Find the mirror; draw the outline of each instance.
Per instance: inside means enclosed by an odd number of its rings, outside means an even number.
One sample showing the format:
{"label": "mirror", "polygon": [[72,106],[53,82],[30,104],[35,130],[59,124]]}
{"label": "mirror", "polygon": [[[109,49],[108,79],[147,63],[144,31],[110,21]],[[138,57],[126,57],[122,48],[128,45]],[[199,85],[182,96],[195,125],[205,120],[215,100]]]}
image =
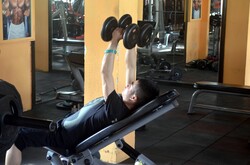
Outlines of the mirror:
{"label": "mirror", "polygon": [[168,0],[144,0],[143,21],[146,22],[151,22],[154,26],[154,30],[152,35],[150,44],[147,46],[142,48],[138,47],[138,61],[137,76],[162,80],[178,81],[182,79],[183,72],[182,69],[185,62],[184,43],[184,5],[185,7],[184,0],[166,1]]}
{"label": "mirror", "polygon": [[60,83],[54,83],[53,89],[43,89],[44,91],[39,92],[37,103],[49,101],[58,99],[62,101],[57,104],[57,108],[70,110],[76,107],[80,107],[83,105],[84,81],[84,14],[84,0],[50,0],[49,6],[50,12],[50,45],[50,58],[49,62],[51,75],[56,72],[56,75],[60,75],[56,81]]}
{"label": "mirror", "polygon": [[[143,9],[143,18],[140,22],[148,23],[148,22],[154,25],[154,30],[151,39],[150,44],[145,47],[138,47],[137,72],[137,78],[147,78],[169,82],[177,82],[192,83],[203,80],[218,82],[218,74],[220,51],[222,4],[222,0],[211,0],[211,2],[200,0],[144,0]],[[204,32],[202,31],[209,41],[208,43],[202,42],[199,44],[209,44],[207,45],[198,45],[203,47],[207,47],[208,49],[203,57],[198,56],[191,60],[187,57],[193,55],[186,51],[187,47],[186,42],[189,23],[199,28],[202,27],[201,22],[205,20],[205,14],[207,14],[209,18],[207,21],[208,30]],[[188,18],[189,13],[193,13],[192,10],[197,8],[201,12],[198,17],[192,18]],[[211,12],[203,14],[205,8]],[[194,33],[201,33],[194,30],[192,35],[198,35]],[[204,39],[200,35],[200,40]],[[198,44],[193,46],[197,46]]]}

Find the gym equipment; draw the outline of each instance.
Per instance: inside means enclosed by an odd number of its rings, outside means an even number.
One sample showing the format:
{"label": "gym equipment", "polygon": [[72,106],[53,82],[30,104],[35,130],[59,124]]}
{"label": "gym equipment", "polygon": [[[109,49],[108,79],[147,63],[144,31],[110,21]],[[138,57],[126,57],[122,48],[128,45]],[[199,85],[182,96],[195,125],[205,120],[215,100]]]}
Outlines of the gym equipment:
{"label": "gym equipment", "polygon": [[181,79],[183,75],[183,73],[181,69],[176,67],[177,68],[172,68],[170,71],[170,73],[169,80],[176,81],[182,80]]}
{"label": "gym equipment", "polygon": [[111,16],[106,19],[103,24],[101,32],[101,37],[105,42],[106,40],[106,42],[111,40],[112,38],[112,32],[113,32],[115,28],[120,27],[124,29],[129,25],[132,23],[132,17],[128,14],[126,14],[122,16],[119,20],[118,22],[117,19],[115,17]]}
{"label": "gym equipment", "polygon": [[227,84],[215,82],[201,81],[202,82],[197,82],[193,84],[193,86],[196,90],[193,94],[191,98],[190,105],[189,104],[188,114],[192,114],[194,113],[194,109],[195,107],[200,108],[210,109],[213,110],[231,112],[247,114],[249,115],[250,113],[249,109],[245,109],[241,107],[239,108],[234,108],[221,106],[217,105],[205,104],[197,104],[196,102],[198,97],[201,93],[205,93],[216,94],[217,97],[219,97],[219,94],[223,95],[227,95],[243,97],[250,97],[250,86],[243,86],[239,85]]}
{"label": "gym equipment", "polygon": [[40,119],[31,118],[27,117],[22,117],[22,105],[21,98],[18,92],[14,86],[6,81],[0,80],[0,134],[0,153],[2,153],[9,149],[14,142],[18,133],[19,127],[26,127],[40,129],[44,129],[50,131],[55,131],[57,127],[57,124],[50,120]]}
{"label": "gym equipment", "polygon": [[[114,142],[120,150],[129,155],[136,163],[147,165],[155,165],[155,163],[145,156],[137,151],[124,141],[123,137],[129,133],[143,126],[166,113],[178,106],[177,98],[179,95],[176,90],[170,90],[150,102],[139,108],[128,117],[109,126],[101,130],[95,134],[84,140],[79,144],[75,147],[74,151],[62,149],[60,148],[46,147],[44,148],[48,150],[47,154],[47,158],[51,163],[53,165],[62,165],[62,160],[67,162],[68,164],[83,165],[89,165],[106,164],[92,155],[97,152],[101,149]],[[92,102],[93,106],[103,104],[103,98],[98,98]]]}
{"label": "gym equipment", "polygon": [[218,72],[219,68],[219,61],[213,61],[211,65],[211,70],[217,72]]}
{"label": "gym equipment", "polygon": [[[52,2],[52,18],[53,22],[52,26],[53,30],[53,38],[63,38],[65,42],[66,41],[67,41],[69,36],[75,38],[84,34],[84,23],[83,16],[84,14],[82,8],[84,8],[84,4],[83,0],[76,0],[79,2],[74,1],[74,2],[73,6],[74,10],[70,9],[69,6],[68,2],[58,1]],[[76,10],[76,5],[78,5]]]}
{"label": "gym equipment", "polygon": [[148,46],[150,43],[153,30],[153,26],[149,23],[147,23],[143,25],[140,29],[140,33],[138,39],[137,45],[140,47]]}
{"label": "gym equipment", "polygon": [[101,32],[101,38],[105,41],[110,41],[112,38],[112,33],[115,28],[118,27],[118,23],[116,18],[112,16],[110,17],[109,17],[104,21],[103,26]]}
{"label": "gym equipment", "polygon": [[219,62],[216,58],[212,58],[208,57],[207,59],[202,59],[194,60],[186,64],[188,65],[185,66],[193,68],[197,68],[201,70],[209,69],[210,70],[216,72],[218,72],[219,66]]}
{"label": "gym equipment", "polygon": [[118,22],[118,26],[121,28],[126,29],[126,27],[132,23],[132,17],[128,14],[123,15],[121,18],[120,18]]}
{"label": "gym equipment", "polygon": [[124,14],[117,22],[117,19],[115,17],[111,16],[106,19],[103,24],[103,26],[101,32],[101,38],[106,42],[111,40],[112,38],[112,32],[113,32],[115,28],[120,27],[124,29],[123,37],[123,41],[124,47],[128,49],[132,49],[136,44],[140,47],[148,46],[151,40],[151,38],[153,30],[153,26],[149,23],[143,24],[143,26],[141,27],[134,23],[132,23],[132,17],[128,14]]}
{"label": "gym equipment", "polygon": [[204,59],[199,59],[201,60],[197,60],[196,63],[196,67],[201,70],[204,70],[207,66],[207,61]]}
{"label": "gym equipment", "polygon": [[[159,59],[157,54],[146,55],[138,54],[139,62],[144,62],[137,65],[139,65],[144,63],[145,64],[146,59],[147,59],[149,65],[153,68],[147,71],[137,73],[137,77],[138,75],[139,77],[144,75],[146,77],[152,79],[156,79],[176,81],[182,80],[181,79],[183,75],[183,70],[178,67],[176,63],[175,65],[174,63],[171,65],[166,59],[162,58]],[[172,57],[173,55],[173,60],[174,62],[174,55],[175,57],[177,42],[180,40],[175,40],[172,45],[171,52]],[[154,63],[154,64],[152,63],[153,61]],[[151,59],[153,60],[148,60]]]}
{"label": "gym equipment", "polygon": [[212,42],[212,53],[211,53],[214,57],[218,57],[218,56],[220,52],[219,53],[220,45],[221,29],[222,20],[222,16],[218,14],[214,15],[210,15],[210,26],[212,34],[213,35],[211,39],[212,40],[211,44]]}
{"label": "gym equipment", "polygon": [[68,110],[72,110],[72,108],[75,108],[80,109],[81,106],[82,108],[84,97],[84,58],[83,54],[79,54],[71,53],[69,55],[65,56],[65,59],[70,68],[72,75],[72,80],[73,78],[72,85],[74,90],[72,91],[57,91],[56,95],[56,99],[58,99],[65,100],[65,101],[57,103],[57,108]]}
{"label": "gym equipment", "polygon": [[139,26],[136,24],[130,24],[125,30],[123,36],[123,41],[124,47],[128,49],[132,49],[137,43],[139,35]]}
{"label": "gym equipment", "polygon": [[[183,75],[182,69],[181,69],[177,67],[172,67],[170,63],[164,60],[162,60],[159,64],[158,68],[154,72],[170,73],[169,74],[168,80],[177,81],[181,80],[181,79]],[[165,77],[160,75],[160,77],[164,78]]]}

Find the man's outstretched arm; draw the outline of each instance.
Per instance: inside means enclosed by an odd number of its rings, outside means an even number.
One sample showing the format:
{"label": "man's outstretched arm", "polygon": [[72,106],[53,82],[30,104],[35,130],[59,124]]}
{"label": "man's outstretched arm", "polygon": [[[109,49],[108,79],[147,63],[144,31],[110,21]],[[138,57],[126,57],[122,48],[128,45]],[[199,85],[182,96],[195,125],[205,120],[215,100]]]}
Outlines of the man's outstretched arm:
{"label": "man's outstretched arm", "polygon": [[126,52],[125,58],[126,66],[126,85],[131,84],[134,80],[135,82],[136,76],[136,64],[137,56],[136,49],[135,47],[131,49],[128,49]]}
{"label": "man's outstretched arm", "polygon": [[109,44],[109,45],[106,50],[103,57],[101,69],[102,88],[103,95],[105,100],[106,100],[109,94],[115,89],[114,85],[114,81],[113,74],[114,64],[115,56],[117,48],[119,42],[122,38],[122,30],[121,28],[117,28],[113,31],[112,35],[112,39]]}

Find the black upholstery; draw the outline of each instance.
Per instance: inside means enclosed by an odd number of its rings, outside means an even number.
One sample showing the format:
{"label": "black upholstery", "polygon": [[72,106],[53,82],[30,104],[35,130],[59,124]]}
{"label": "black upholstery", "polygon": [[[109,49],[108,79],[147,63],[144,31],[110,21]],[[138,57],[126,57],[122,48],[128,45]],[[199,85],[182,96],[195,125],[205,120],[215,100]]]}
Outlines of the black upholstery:
{"label": "black upholstery", "polygon": [[[124,130],[124,129],[129,128],[136,124],[136,122],[137,122],[153,115],[155,111],[159,111],[162,107],[162,109],[166,106],[172,103],[179,95],[179,93],[175,90],[171,90],[161,95],[157,98],[139,108],[132,114],[128,117],[109,126],[101,130],[95,134],[86,139],[76,146],[76,147],[75,151],[71,151],[63,149],[50,147],[45,147],[46,149],[54,152],[65,157],[68,157],[72,155],[80,153],[86,150],[90,147],[100,144],[103,140],[107,139],[113,135],[118,134]],[[88,108],[88,106],[92,106],[93,103],[94,106],[98,106],[103,103],[103,98],[98,98],[85,105],[87,106],[86,110],[90,109],[92,108]],[[90,113],[86,113],[87,116]],[[168,110],[172,109],[169,108]],[[140,125],[137,126],[140,127]],[[94,152],[95,153],[99,151]]]}
{"label": "black upholstery", "polygon": [[221,83],[215,82],[202,81],[194,83],[194,88],[199,89],[213,90],[227,92],[237,93],[242,94],[246,94],[250,95],[250,86],[248,86],[234,85]]}
{"label": "black upholstery", "polygon": [[174,100],[179,96],[178,92],[176,90],[172,90],[163,94],[157,98],[148,103],[141,107],[136,110],[133,114],[126,118],[103,129],[85,140],[79,144],[76,148],[76,151],[77,153],[83,151],[93,145],[99,142],[113,134],[120,131],[124,128],[129,125],[130,125],[134,124],[132,123],[142,118],[148,114],[153,113],[158,108],[165,105],[170,103]]}

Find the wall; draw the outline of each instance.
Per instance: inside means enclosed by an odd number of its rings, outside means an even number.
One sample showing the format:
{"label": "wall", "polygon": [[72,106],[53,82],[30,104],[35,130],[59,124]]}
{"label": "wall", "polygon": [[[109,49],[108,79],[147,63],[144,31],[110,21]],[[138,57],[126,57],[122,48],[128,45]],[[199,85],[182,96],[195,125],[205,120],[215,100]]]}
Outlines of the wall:
{"label": "wall", "polygon": [[187,26],[186,46],[186,63],[187,63],[193,60],[199,59],[203,59],[207,57],[208,53],[209,32],[209,19],[210,5],[210,1],[202,0],[202,6],[201,10],[202,14],[201,15],[201,19],[191,19],[192,4],[192,0],[188,0],[188,7]]}
{"label": "wall", "polygon": [[249,63],[249,51],[250,45],[249,40],[250,42],[249,33],[249,18],[250,14],[249,5],[250,0],[241,0],[240,3],[236,0],[227,0],[226,26],[225,48],[224,67],[224,73],[223,82],[226,83],[236,84],[243,85],[250,85],[250,79],[249,74],[250,70]]}
{"label": "wall", "polygon": [[[35,1],[31,0],[31,37],[17,39],[9,40],[3,40],[3,34],[4,33],[0,32],[0,63],[1,61],[0,70],[0,79],[4,80],[14,85],[17,89],[21,96],[24,111],[29,110],[31,109],[32,105],[32,71],[31,58],[32,60],[31,53],[31,41],[35,40]],[[0,29],[3,29],[2,19],[2,15],[0,18]],[[0,9],[2,9],[2,3],[0,3]]]}
{"label": "wall", "polygon": [[[138,9],[142,1],[126,0],[111,0],[107,1],[93,0],[85,0],[85,44],[87,50],[85,56],[85,94],[84,102],[86,103],[91,100],[102,95],[101,83],[100,74],[100,68],[104,51],[107,47],[108,43],[101,40],[100,34],[103,22],[106,18],[110,16],[115,16],[118,20],[123,14],[127,13],[131,14],[133,18],[133,22],[137,22],[137,19],[142,17],[142,9],[139,13]],[[118,55],[116,56],[114,72],[115,83],[116,91],[121,92],[125,85],[125,69],[124,56],[125,50],[122,45],[122,41],[118,49]],[[101,159],[112,163],[116,163],[122,161],[128,157],[113,144],[101,150]],[[135,141],[134,132],[125,137],[127,142],[134,146]]]}
{"label": "wall", "polygon": [[9,42],[6,44],[1,43],[0,46],[0,59],[1,63],[0,68],[0,79],[4,80],[14,85],[20,94],[22,99],[23,105],[24,110],[28,110],[31,109],[31,88],[32,90],[31,83],[31,54],[30,41],[21,42]]}
{"label": "wall", "polygon": [[37,22],[37,26],[35,27],[37,32],[35,35],[36,36],[35,49],[35,66],[37,70],[45,71],[49,71],[49,26],[48,15],[49,11],[48,10],[49,0],[36,0],[36,4],[35,8],[36,14],[36,20],[40,20],[38,21]]}
{"label": "wall", "polygon": [[250,39],[250,32],[249,34],[250,30],[250,15],[248,18],[248,33],[247,38],[248,36],[247,41],[248,39],[247,48],[246,62],[245,71],[245,78],[244,82],[245,81],[244,85],[250,86],[250,41],[249,43]]}

